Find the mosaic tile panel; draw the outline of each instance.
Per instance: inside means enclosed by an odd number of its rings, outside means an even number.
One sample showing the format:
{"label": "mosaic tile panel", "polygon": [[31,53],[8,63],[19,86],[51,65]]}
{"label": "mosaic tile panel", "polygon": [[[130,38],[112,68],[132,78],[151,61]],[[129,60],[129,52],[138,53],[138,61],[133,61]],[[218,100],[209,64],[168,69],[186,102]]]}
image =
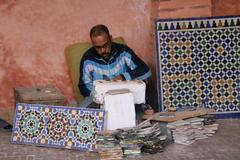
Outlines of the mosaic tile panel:
{"label": "mosaic tile panel", "polygon": [[176,19],[160,20],[156,21],[156,41],[158,52],[158,98],[161,111],[168,109],[170,107],[177,107],[177,109],[188,107],[206,107],[211,108],[218,112],[240,112],[240,16],[235,16],[233,17],[212,17],[183,19]]}
{"label": "mosaic tile panel", "polygon": [[13,131],[11,139],[12,143],[27,144],[43,146],[62,148],[88,150],[90,151],[95,150],[96,144],[96,133],[104,129],[104,111],[97,109],[91,109],[77,108],[62,106],[54,106],[35,104],[20,104],[20,103],[16,105],[16,112],[14,122]]}

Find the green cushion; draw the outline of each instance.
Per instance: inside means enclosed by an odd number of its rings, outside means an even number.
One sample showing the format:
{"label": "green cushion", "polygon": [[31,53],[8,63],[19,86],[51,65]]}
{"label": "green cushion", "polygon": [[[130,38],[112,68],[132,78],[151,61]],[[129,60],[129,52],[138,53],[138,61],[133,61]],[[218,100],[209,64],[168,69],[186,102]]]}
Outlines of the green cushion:
{"label": "green cushion", "polygon": [[[77,101],[81,101],[83,98],[83,97],[80,93],[78,86],[79,78],[80,75],[79,74],[80,61],[85,51],[91,47],[93,45],[89,42],[84,42],[86,43],[79,43],[73,44],[69,46],[65,49],[65,53],[67,62],[70,72],[71,80],[72,78],[73,88],[74,94]],[[124,40],[122,37],[118,37],[118,38],[113,39],[113,41],[119,43],[124,44]]]}

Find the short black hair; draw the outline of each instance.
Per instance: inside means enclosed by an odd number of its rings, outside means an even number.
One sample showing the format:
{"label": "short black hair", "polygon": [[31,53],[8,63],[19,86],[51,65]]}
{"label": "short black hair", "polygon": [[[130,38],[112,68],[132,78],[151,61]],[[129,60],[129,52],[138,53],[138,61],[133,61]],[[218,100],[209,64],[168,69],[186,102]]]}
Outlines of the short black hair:
{"label": "short black hair", "polygon": [[90,31],[90,38],[93,36],[98,36],[104,34],[102,33],[106,33],[110,38],[110,34],[108,29],[105,25],[101,24],[100,24],[93,26]]}

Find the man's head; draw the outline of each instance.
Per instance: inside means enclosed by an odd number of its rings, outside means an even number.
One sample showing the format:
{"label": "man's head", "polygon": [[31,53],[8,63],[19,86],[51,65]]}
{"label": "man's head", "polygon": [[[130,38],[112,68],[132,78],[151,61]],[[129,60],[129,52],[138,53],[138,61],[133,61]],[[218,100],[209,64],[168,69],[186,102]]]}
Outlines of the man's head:
{"label": "man's head", "polygon": [[90,31],[90,36],[92,43],[93,47],[95,48],[99,55],[105,59],[108,59],[110,56],[111,47],[112,43],[112,39],[108,29],[105,25],[101,25],[101,24],[93,27]]}

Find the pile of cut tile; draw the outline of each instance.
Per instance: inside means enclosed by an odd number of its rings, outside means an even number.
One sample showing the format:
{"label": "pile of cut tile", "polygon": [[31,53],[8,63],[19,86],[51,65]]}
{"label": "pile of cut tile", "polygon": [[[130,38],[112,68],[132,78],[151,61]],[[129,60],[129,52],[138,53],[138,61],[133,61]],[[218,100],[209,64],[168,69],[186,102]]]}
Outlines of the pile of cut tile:
{"label": "pile of cut tile", "polygon": [[213,135],[217,130],[218,128],[218,124],[214,124],[215,120],[209,120],[209,118],[213,118],[212,116],[208,116],[204,117],[204,116],[201,118],[197,117],[184,120],[180,120],[173,122],[167,124],[167,128],[171,130],[172,131],[172,135],[175,143],[187,145],[189,145],[195,142],[195,140],[208,138],[208,137]]}
{"label": "pile of cut tile", "polygon": [[163,151],[163,148],[169,143],[168,139],[166,135],[162,133],[161,128],[159,123],[152,124],[149,122],[143,125],[135,127],[123,129],[119,129],[112,133],[105,134],[99,133],[97,136],[97,150],[100,156],[100,160],[117,159],[122,159],[123,157],[127,157],[136,158],[140,157],[142,152],[149,153],[155,153]]}
{"label": "pile of cut tile", "polygon": [[111,160],[115,159],[120,160],[118,159],[123,159],[123,154],[121,146],[120,147],[119,143],[113,136],[109,135],[108,136],[102,135],[97,135],[97,150],[99,154],[101,160]]}
{"label": "pile of cut tile", "polygon": [[155,153],[163,151],[163,148],[168,144],[167,137],[167,136],[162,133],[161,130],[160,125],[157,123],[154,124],[148,123],[146,124],[140,128],[135,128],[123,130],[120,131],[116,134],[117,140],[118,138],[123,149],[125,157],[126,156],[137,157],[142,152],[151,153]]}
{"label": "pile of cut tile", "polygon": [[208,136],[213,136],[213,134],[215,134],[218,129],[219,124],[215,123],[216,121],[216,117],[214,115],[206,114],[208,115],[203,115],[198,118],[202,118],[205,120],[203,121],[204,127],[204,133]]}
{"label": "pile of cut tile", "polygon": [[189,122],[183,120],[179,120],[175,122],[168,123],[167,128],[171,130],[172,131],[172,135],[175,143],[181,144],[185,144],[188,145],[193,143],[194,141],[194,133]]}
{"label": "pile of cut tile", "polygon": [[203,125],[210,125],[216,122],[216,117],[215,116],[210,114],[206,114],[206,115],[199,116],[199,118],[203,118],[204,119],[203,123],[205,124]]}

